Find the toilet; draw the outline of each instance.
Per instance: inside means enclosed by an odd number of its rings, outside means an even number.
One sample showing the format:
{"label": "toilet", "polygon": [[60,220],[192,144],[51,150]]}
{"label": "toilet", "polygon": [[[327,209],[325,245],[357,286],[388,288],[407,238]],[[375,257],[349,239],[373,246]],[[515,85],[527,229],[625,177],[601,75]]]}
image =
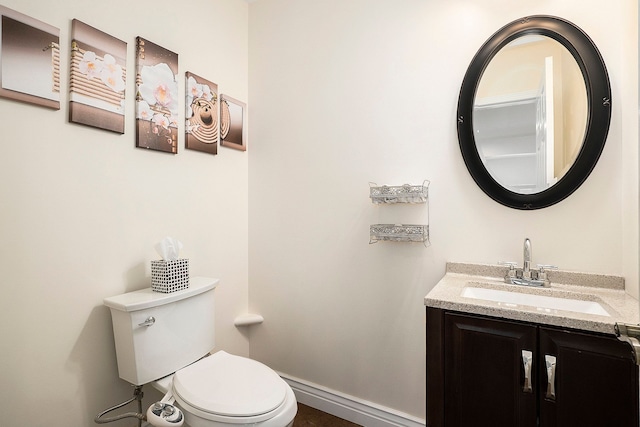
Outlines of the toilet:
{"label": "toilet", "polygon": [[149,384],[166,394],[162,401],[175,406],[184,417],[184,424],[191,427],[251,426],[270,427],[290,427],[297,412],[296,398],[290,386],[274,371],[258,361],[220,351],[210,353],[215,344],[214,327],[214,292],[219,280],[194,276],[186,289],[170,293],[155,292],[149,288],[108,298],[103,301],[111,310],[119,377],[137,386]]}

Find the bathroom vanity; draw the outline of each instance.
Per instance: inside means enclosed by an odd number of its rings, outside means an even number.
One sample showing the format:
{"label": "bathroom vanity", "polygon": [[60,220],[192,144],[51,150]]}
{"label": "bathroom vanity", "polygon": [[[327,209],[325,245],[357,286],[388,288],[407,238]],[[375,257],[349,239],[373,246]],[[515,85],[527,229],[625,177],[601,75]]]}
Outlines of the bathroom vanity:
{"label": "bathroom vanity", "polygon": [[444,277],[425,298],[426,311],[427,367],[427,426],[440,427],[447,426],[536,427],[598,426],[635,427],[639,425],[639,389],[637,357],[632,345],[617,338],[616,324],[638,324],[638,301],[625,293],[623,280],[617,277],[559,272],[549,273],[553,283],[548,287],[533,288],[504,283],[505,267],[449,263]]}
{"label": "bathroom vanity", "polygon": [[[638,301],[625,293],[623,278],[555,271],[553,266],[531,267],[531,243],[525,239],[523,268],[448,263],[446,275],[425,298],[426,311],[427,379],[427,427],[639,427],[638,363],[640,359],[640,334]],[[594,42],[577,25],[558,17],[539,15],[520,18],[499,29],[480,48],[469,65],[461,87],[456,118],[460,151],[471,177],[489,197],[507,207],[522,210],[542,209],[563,201],[581,186],[594,168],[606,143],[611,117],[611,89],[606,66]]]}

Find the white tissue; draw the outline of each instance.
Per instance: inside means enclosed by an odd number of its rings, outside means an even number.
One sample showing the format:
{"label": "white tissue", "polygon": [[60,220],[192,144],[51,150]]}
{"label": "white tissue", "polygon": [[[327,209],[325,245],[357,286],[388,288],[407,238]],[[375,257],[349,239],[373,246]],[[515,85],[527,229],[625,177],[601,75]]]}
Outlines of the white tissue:
{"label": "white tissue", "polygon": [[175,238],[169,237],[165,237],[164,239],[155,245],[155,249],[162,259],[166,261],[173,261],[178,259],[179,253],[183,246],[181,242]]}

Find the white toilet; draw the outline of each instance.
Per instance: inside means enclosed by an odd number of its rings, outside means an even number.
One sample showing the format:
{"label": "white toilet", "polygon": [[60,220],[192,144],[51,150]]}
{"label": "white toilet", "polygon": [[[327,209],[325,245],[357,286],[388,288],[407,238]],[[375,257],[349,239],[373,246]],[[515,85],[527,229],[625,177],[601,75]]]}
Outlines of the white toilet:
{"label": "white toilet", "polygon": [[292,425],[297,411],[296,398],[288,384],[274,371],[260,362],[221,351],[208,355],[214,347],[214,290],[218,283],[217,279],[197,277],[191,279],[187,289],[171,293],[154,292],[149,288],[104,299],[104,304],[111,309],[119,375],[123,379],[135,385],[151,384],[167,395],[163,402],[172,397],[183,414],[186,425],[193,427],[241,426],[246,425],[265,427],[287,427]]}

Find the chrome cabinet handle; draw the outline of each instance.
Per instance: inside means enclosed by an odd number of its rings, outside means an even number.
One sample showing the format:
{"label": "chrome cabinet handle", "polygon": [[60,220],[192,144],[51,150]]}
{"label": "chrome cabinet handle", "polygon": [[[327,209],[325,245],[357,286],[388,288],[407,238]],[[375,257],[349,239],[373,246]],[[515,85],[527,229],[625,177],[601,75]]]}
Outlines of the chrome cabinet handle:
{"label": "chrome cabinet handle", "polygon": [[545,355],[545,361],[547,373],[547,385],[546,398],[550,399],[555,400],[556,396],[555,387],[556,363],[556,357],[549,355]]}
{"label": "chrome cabinet handle", "polygon": [[522,361],[524,369],[524,379],[523,392],[532,393],[532,384],[531,377],[533,358],[532,352],[527,350],[522,350]]}
{"label": "chrome cabinet handle", "polygon": [[156,320],[153,316],[149,316],[144,322],[138,324],[138,326],[150,326],[154,324]]}

